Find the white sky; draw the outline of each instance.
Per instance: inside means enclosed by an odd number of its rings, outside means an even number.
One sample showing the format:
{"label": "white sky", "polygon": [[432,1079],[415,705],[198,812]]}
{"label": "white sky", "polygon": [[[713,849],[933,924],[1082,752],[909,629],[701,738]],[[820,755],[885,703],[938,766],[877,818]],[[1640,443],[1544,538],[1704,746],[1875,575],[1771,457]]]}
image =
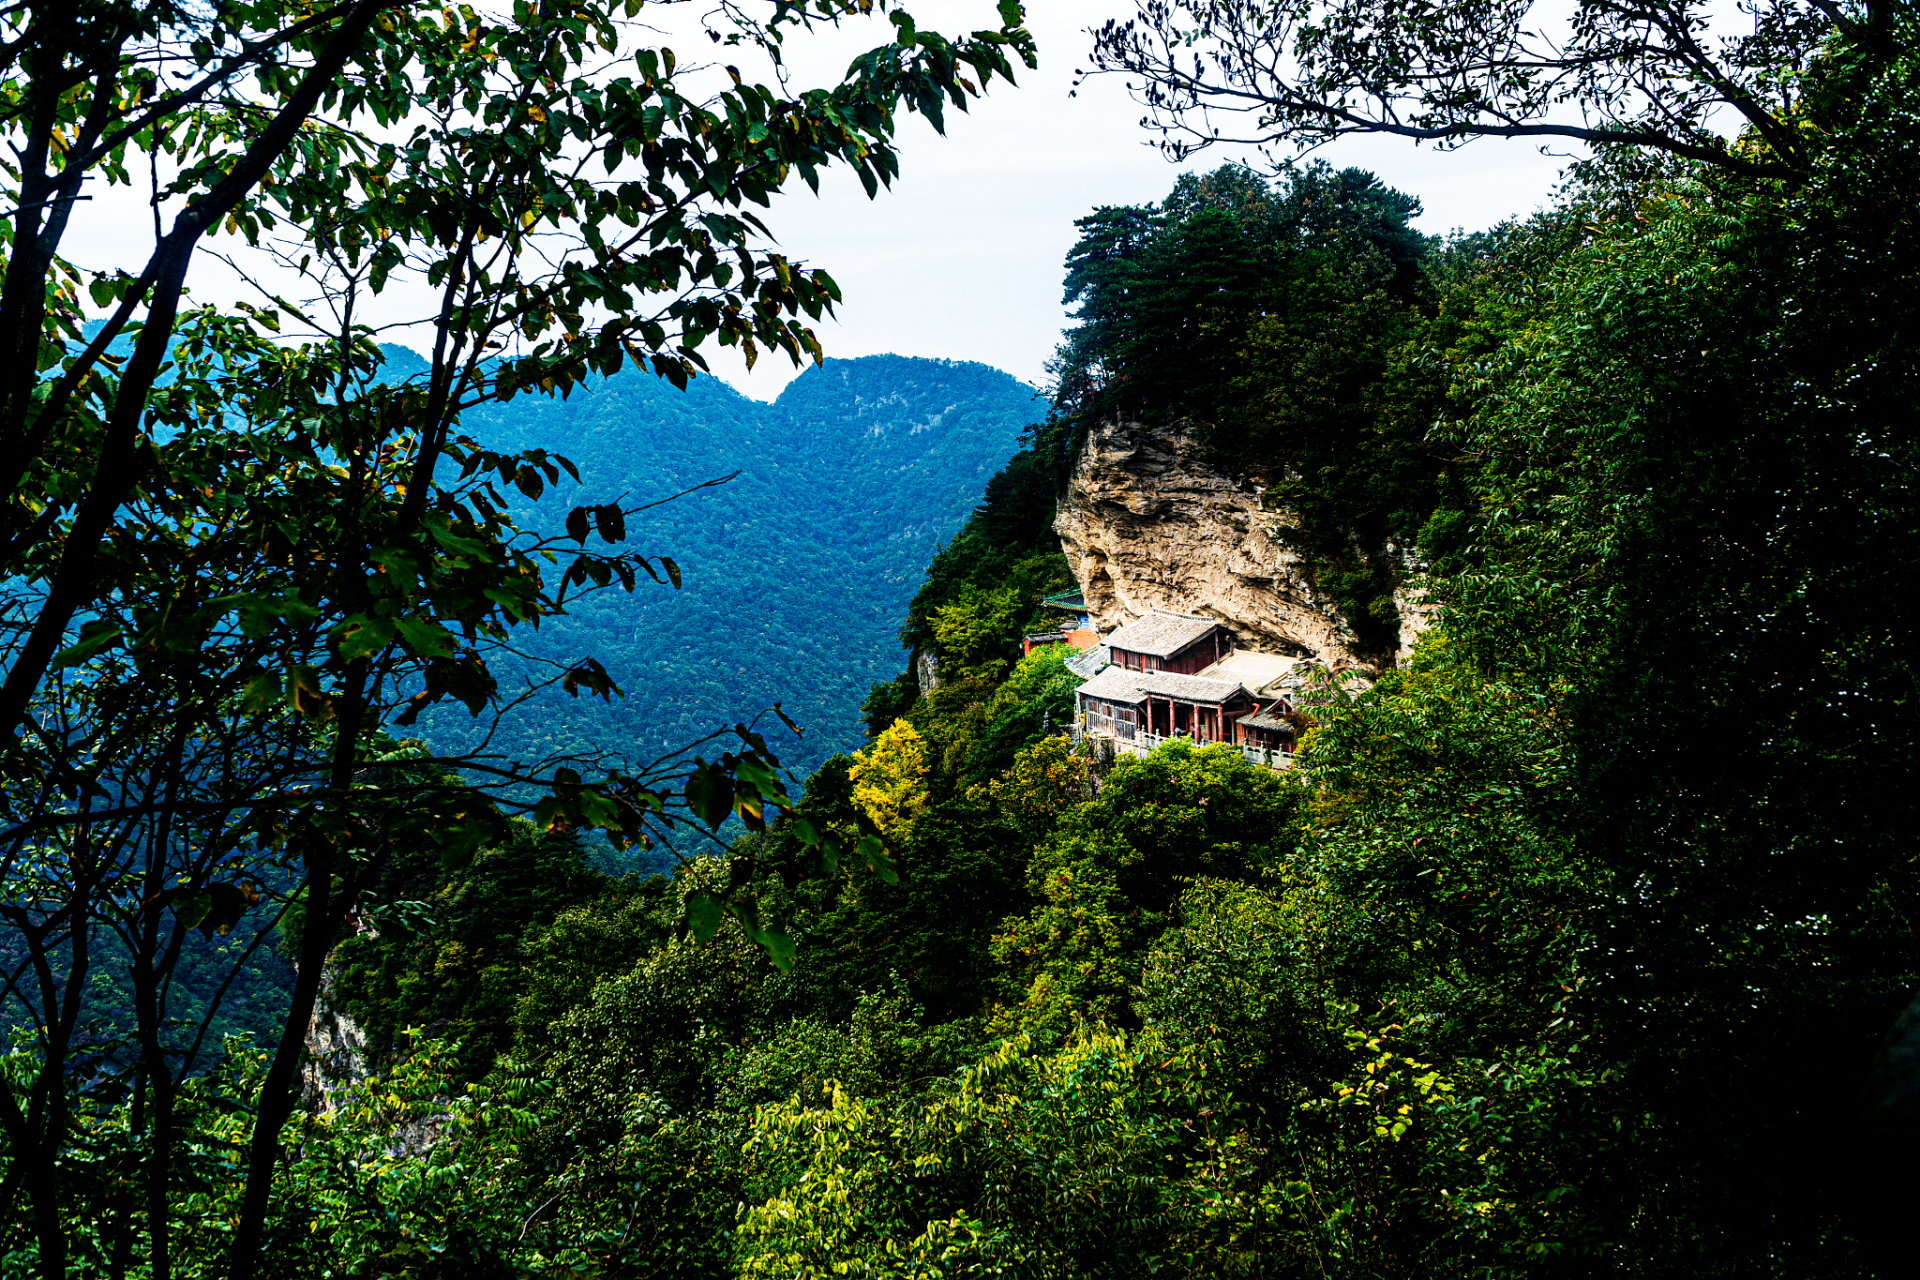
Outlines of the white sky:
{"label": "white sky", "polygon": [[[950,111],[945,139],[918,115],[902,115],[900,180],[870,202],[849,171],[828,170],[817,198],[797,179],[766,217],[788,255],[827,269],[846,295],[837,318],[817,330],[830,357],[883,353],[980,361],[1037,384],[1067,319],[1060,301],[1063,258],[1076,238],[1073,222],[1099,205],[1146,203],[1164,197],[1178,174],[1137,125],[1141,112],[1117,77],[1096,77],[1070,96],[1075,69],[1086,64],[1089,26],[1133,12],[1128,0],[1029,0],[1029,23],[1039,42],[1040,66],[1011,88],[1001,81],[965,115]],[[1389,138],[1347,139],[1319,153],[1332,164],[1364,166],[1425,202],[1422,230],[1480,229],[1544,205],[1563,162],[1528,143],[1484,139],[1447,154]],[[152,247],[152,215],[140,193],[94,187],[92,201],[78,208],[66,251],[83,265],[140,267]],[[821,36],[796,36],[790,50],[800,86],[833,82],[852,55],[888,39],[891,27],[879,20]],[[767,358],[749,375],[735,351],[709,351],[716,372],[753,398],[771,400],[796,373],[783,357]],[[921,27],[954,33],[997,24],[988,0],[920,0],[911,7]],[[671,18],[667,40],[686,62],[716,53],[691,24],[700,6],[642,10]],[[203,251],[190,280],[196,295],[214,302],[252,296]],[[1209,170],[1237,155],[1218,149],[1202,153],[1182,167]]]}
{"label": "white sky", "polygon": [[[1211,149],[1177,168],[1164,159],[1138,124],[1142,112],[1117,77],[1095,77],[1070,98],[1074,69],[1086,65],[1089,26],[1133,11],[1125,0],[1030,0],[1028,21],[1039,43],[1040,69],[1020,74],[1017,89],[1000,83],[965,116],[950,112],[944,139],[917,115],[901,126],[901,176],[870,203],[852,174],[837,170],[824,179],[817,199],[803,186],[775,205],[769,221],[790,254],[827,268],[846,295],[837,320],[817,329],[829,357],[889,353],[981,361],[1037,383],[1067,320],[1060,298],[1064,258],[1077,236],[1072,222],[1099,205],[1145,203],[1163,198],[1182,169],[1210,169],[1237,156]],[[1425,202],[1422,230],[1481,229],[1545,205],[1564,160],[1542,156],[1534,144],[1484,139],[1447,154],[1391,138],[1347,139],[1319,153],[1332,164],[1364,166]],[[797,372],[783,359],[765,360],[749,375],[737,358],[714,369],[754,399],[771,399]],[[985,25],[986,4],[926,3],[912,7],[922,26],[946,31]],[[864,30],[848,49],[876,43]]]}

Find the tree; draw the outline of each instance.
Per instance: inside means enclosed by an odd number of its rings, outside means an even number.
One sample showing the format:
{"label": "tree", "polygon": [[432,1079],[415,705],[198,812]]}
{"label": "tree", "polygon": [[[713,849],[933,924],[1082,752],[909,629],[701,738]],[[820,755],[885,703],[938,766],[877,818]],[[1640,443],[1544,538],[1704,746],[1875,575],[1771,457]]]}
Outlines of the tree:
{"label": "tree", "polygon": [[1079,434],[1105,414],[1184,423],[1228,469],[1264,487],[1270,508],[1288,513],[1274,534],[1298,552],[1316,590],[1336,604],[1362,648],[1387,663],[1401,642],[1396,591],[1406,579],[1408,551],[1435,510],[1455,499],[1452,460],[1426,439],[1431,401],[1444,398],[1446,380],[1421,341],[1434,319],[1437,269],[1452,252],[1410,226],[1420,202],[1364,171],[1316,162],[1296,167],[1275,183],[1239,165],[1181,178],[1159,206],[1105,208],[1078,222],[1082,237],[1068,256],[1065,301],[1078,309],[1053,362],[1055,407]]}
{"label": "tree", "polygon": [[[505,834],[502,811],[526,811],[541,828],[603,828],[621,843],[662,841],[790,807],[777,759],[754,728],[739,725],[718,757],[505,759],[478,750],[449,758],[398,736],[441,702],[496,720],[534,692],[500,687],[488,662],[583,591],[680,579],[671,559],[620,549],[635,503],[573,510],[563,539],[527,536],[507,516],[503,485],[535,498],[572,465],[537,448],[504,455],[459,432],[461,412],[490,398],[559,393],[629,360],[679,384],[701,371],[706,340],[819,359],[808,324],[839,297],[831,276],[775,253],[755,212],[792,179],[844,162],[874,191],[898,172],[891,135],[900,105],[934,121],[1033,51],[1014,0],[1001,5],[1002,27],[950,42],[887,5],[893,39],[855,60],[841,84],[803,91],[686,64],[598,0],[523,1],[499,12],[391,4],[187,6],[31,4],[2,15],[0,123],[13,146],[0,341],[11,358],[0,393],[0,554],[5,782],[0,841],[8,1020],[34,1029],[36,1070],[0,1096],[7,1151],[0,1201],[28,1198],[40,1273],[66,1275],[62,1174],[89,1108],[131,1087],[138,1188],[99,1206],[127,1240],[144,1231],[150,1275],[169,1276],[169,1187],[181,1142],[174,1105],[200,1047],[170,1024],[169,977],[195,930],[212,939],[251,911],[300,916],[297,978],[279,1044],[258,1080],[228,1269],[253,1274],[307,1025],[330,947],[397,850],[431,846],[453,867]],[[155,212],[154,249],[140,272],[95,271],[62,257],[71,209],[88,181],[127,186],[142,167]],[[430,369],[402,382],[386,378],[365,312],[374,296],[405,279],[429,296]],[[736,7],[709,20],[714,43],[780,59],[787,38],[874,7],[775,0],[758,16]],[[227,235],[261,298],[228,310],[186,306],[185,273],[210,236]],[[105,939],[132,979],[131,1040],[88,1044],[87,977]],[[584,654],[539,681],[610,698],[618,686]],[[838,858],[818,837],[806,856]]]}
{"label": "tree", "polygon": [[[1702,0],[1581,0],[1567,18],[1524,0],[1398,6],[1365,0],[1303,0],[1277,5],[1251,0],[1144,0],[1132,20],[1110,20],[1094,33],[1093,69],[1139,77],[1135,90],[1175,158],[1220,141],[1308,149],[1344,135],[1373,132],[1456,147],[1478,137],[1562,139],[1643,148],[1751,175],[1804,174],[1812,158],[1801,124],[1801,75],[1838,36],[1886,62],[1898,49],[1889,15],[1895,6],[1826,0],[1766,0],[1741,9],[1753,17],[1735,33],[1713,30],[1713,8]],[[1716,127],[1722,118],[1736,120],[1745,134],[1732,143]]]}
{"label": "tree", "polygon": [[924,740],[906,720],[898,720],[856,756],[849,770],[853,801],[871,819],[883,836],[893,841],[903,840],[928,802],[925,778],[928,770]]}

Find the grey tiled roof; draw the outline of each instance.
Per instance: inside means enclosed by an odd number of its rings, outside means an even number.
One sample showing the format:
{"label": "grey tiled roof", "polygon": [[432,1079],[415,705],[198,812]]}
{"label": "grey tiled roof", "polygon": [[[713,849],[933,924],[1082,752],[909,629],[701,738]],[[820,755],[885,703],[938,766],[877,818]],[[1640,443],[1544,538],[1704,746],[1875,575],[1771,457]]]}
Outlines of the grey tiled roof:
{"label": "grey tiled roof", "polygon": [[1164,658],[1175,654],[1222,624],[1215,620],[1155,610],[1115,631],[1105,639],[1110,647]]}
{"label": "grey tiled roof", "polygon": [[1237,695],[1247,696],[1242,684],[1198,676],[1163,672],[1143,672],[1108,666],[1081,686],[1078,692],[1089,697],[1132,704],[1142,702],[1148,694],[1202,703],[1224,703]]}
{"label": "grey tiled roof", "polygon": [[1199,676],[1159,672],[1129,672],[1136,687],[1145,692],[1196,702],[1223,703],[1236,694],[1243,692],[1243,686],[1235,682],[1216,680]]}
{"label": "grey tiled roof", "polygon": [[1139,683],[1142,674],[1115,667],[1109,667],[1081,686],[1078,692],[1084,696],[1105,701],[1137,704],[1145,701],[1145,694],[1140,691]]}
{"label": "grey tiled roof", "polygon": [[1110,652],[1106,644],[1096,644],[1078,653],[1065,661],[1068,669],[1083,678],[1093,677],[1110,663]]}
{"label": "grey tiled roof", "polygon": [[1285,721],[1273,716],[1258,714],[1251,714],[1237,718],[1236,723],[1251,727],[1286,732],[1291,731],[1291,726]]}

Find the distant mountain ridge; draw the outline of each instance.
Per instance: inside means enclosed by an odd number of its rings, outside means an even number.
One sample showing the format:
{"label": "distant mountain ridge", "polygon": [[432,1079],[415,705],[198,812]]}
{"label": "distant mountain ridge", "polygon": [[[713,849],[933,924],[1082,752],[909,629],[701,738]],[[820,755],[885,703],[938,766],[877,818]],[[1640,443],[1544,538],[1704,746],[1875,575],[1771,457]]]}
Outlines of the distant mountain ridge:
{"label": "distant mountain ridge", "polygon": [[[651,510],[629,525],[629,546],[674,557],[685,573],[682,591],[644,583],[636,593],[604,592],[521,639],[535,658],[594,656],[627,693],[612,704],[550,692],[515,716],[493,748],[521,758],[597,745],[643,760],[779,702],[808,732],[799,742],[781,730],[770,741],[802,778],[827,756],[861,743],[859,708],[872,683],[893,678],[905,665],[896,630],[936,548],[957,531],[1045,404],[1034,389],[986,365],[884,355],[826,362],[801,374],[770,404],[749,399],[716,378],[696,378],[685,391],[631,370],[576,390],[569,398],[526,396],[469,411],[461,428],[497,449],[543,447],[572,459],[583,475],[515,512],[527,527],[556,530],[571,505],[650,501],[737,470],[737,479]],[[463,712],[435,716],[428,731],[439,740],[473,732]],[[388,376],[405,376],[421,364],[415,352],[388,348]]]}

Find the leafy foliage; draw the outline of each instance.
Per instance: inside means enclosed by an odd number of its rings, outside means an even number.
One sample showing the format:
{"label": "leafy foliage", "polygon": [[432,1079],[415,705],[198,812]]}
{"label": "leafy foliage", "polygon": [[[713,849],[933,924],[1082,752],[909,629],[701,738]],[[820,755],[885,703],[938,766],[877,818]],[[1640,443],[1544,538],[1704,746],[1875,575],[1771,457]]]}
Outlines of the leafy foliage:
{"label": "leafy foliage", "polygon": [[[1835,45],[1807,84],[1813,161],[1802,183],[1617,157],[1584,167],[1555,214],[1420,260],[1420,318],[1395,357],[1435,375],[1401,405],[1451,451],[1466,501],[1432,508],[1427,586],[1443,610],[1404,666],[1323,689],[1294,767],[1276,774],[1228,748],[1165,743],[1146,756],[1104,760],[1053,728],[1074,683],[1058,649],[995,651],[992,593],[1047,580],[1044,506],[1061,459],[1061,423],[1039,429],[934,563],[903,629],[910,645],[948,644],[960,678],[869,699],[870,745],[826,760],[788,806],[765,803],[730,852],[639,884],[587,877],[564,839],[510,846],[459,871],[436,928],[516,933],[511,1048],[501,1053],[499,1002],[448,995],[481,1012],[463,1048],[403,1030],[388,1074],[293,1122],[266,1223],[287,1274],[859,1275],[1500,1277],[1903,1274],[1906,1160],[1898,1111],[1864,1114],[1876,1043],[1920,979],[1911,787],[1912,432],[1914,69]],[[62,1170],[74,1262],[108,1273],[131,1249],[126,1213],[83,1211],[157,1189],[186,1270],[216,1267],[245,1191],[222,1162],[245,1141],[266,1061],[235,1043],[219,1070],[183,1082],[173,1111],[195,1136],[155,1181],[142,1153],[140,1095],[88,1098],[79,1072],[61,1081],[88,1121]],[[362,976],[419,974],[440,943],[394,929],[341,948]],[[398,1027],[434,1002],[385,979],[361,984],[371,1023]],[[753,812],[707,765],[687,801],[701,815]],[[0,1063],[11,1098],[46,1078],[27,1042]],[[1,1246],[27,1257],[32,1237],[10,1224]],[[183,907],[216,919],[214,894]]]}
{"label": "leafy foliage", "polygon": [[[198,1052],[177,1033],[171,982],[188,930],[227,934],[250,909],[301,915],[290,1000],[253,1100],[226,1268],[243,1279],[259,1269],[284,1127],[297,1106],[300,1046],[332,944],[394,858],[430,848],[451,871],[506,835],[506,812],[644,847],[691,824],[757,823],[794,805],[765,736],[744,716],[721,747],[631,761],[590,746],[523,760],[432,750],[397,736],[438,706],[497,722],[523,701],[509,686],[514,641],[594,591],[681,578],[671,558],[618,546],[634,509],[611,497],[535,531],[516,523],[507,493],[533,500],[579,470],[544,446],[492,448],[465,420],[479,405],[568,391],[627,364],[684,386],[708,341],[820,360],[810,327],[839,297],[830,275],[781,255],[758,214],[790,180],[842,163],[872,192],[897,172],[892,132],[902,107],[934,122],[1034,55],[1017,2],[1000,6],[998,26],[952,41],[888,5],[885,40],[820,89],[683,64],[618,6],[563,1],[475,10],[403,4],[23,7],[0,16],[0,124],[11,144],[0,343],[9,355],[0,392],[0,603],[4,777],[0,910],[22,945],[1,991],[34,1037],[39,1073],[23,1091],[0,1089],[9,1163],[3,1198],[25,1196],[39,1273],[67,1275],[63,1166],[90,1117],[132,1092],[145,1193],[102,1205],[161,1277],[172,1273],[171,1165],[195,1140],[177,1106]],[[88,181],[149,186],[155,249],[137,274],[62,259],[72,204]],[[875,5],[776,3],[712,14],[711,35],[781,67],[788,36],[873,14]],[[364,306],[403,280],[427,303],[430,364],[412,378],[386,377]],[[228,309],[185,306],[183,282],[204,241],[223,233],[262,302]],[[108,1051],[78,1040],[87,993],[130,996],[133,1039]],[[546,656],[538,685],[610,700],[618,684],[592,654]],[[780,954],[782,938],[736,899],[692,898],[693,907],[736,908],[757,942]],[[98,940],[111,937],[127,981],[89,985]],[[296,301],[255,276],[302,281]]]}
{"label": "leafy foliage", "polygon": [[1052,362],[1056,408],[1077,435],[1098,417],[1129,413],[1184,422],[1212,446],[1223,466],[1263,484],[1282,539],[1300,552],[1317,588],[1335,602],[1365,647],[1387,655],[1399,645],[1396,593],[1408,578],[1408,555],[1435,513],[1467,505],[1448,452],[1435,448],[1426,431],[1446,396],[1447,363],[1434,357],[1445,336],[1443,280],[1461,275],[1482,247],[1471,240],[1442,247],[1410,228],[1420,203],[1360,170],[1313,164],[1272,183],[1238,167],[1182,177],[1160,206],[1104,208],[1077,223],[1082,235],[1068,258],[1066,297],[1077,319]]}
{"label": "leafy foliage", "polygon": [[[1748,176],[1797,177],[1813,164],[1819,149],[1797,125],[1801,102],[1792,76],[1838,39],[1876,60],[1893,61],[1902,49],[1897,26],[1881,6],[1847,6],[1815,0],[1767,0],[1740,29],[1716,30],[1709,6],[1680,0],[1606,4],[1586,0],[1550,17],[1534,5],[1479,1],[1411,12],[1373,3],[1302,3],[1280,11],[1248,0],[1145,0],[1130,20],[1110,19],[1095,33],[1094,72],[1124,73],[1170,155],[1181,157],[1225,139],[1303,151],[1348,134],[1384,134],[1454,148],[1480,137],[1572,139],[1600,146],[1632,146]],[[1729,119],[1739,122],[1737,140],[1723,132]]]}

